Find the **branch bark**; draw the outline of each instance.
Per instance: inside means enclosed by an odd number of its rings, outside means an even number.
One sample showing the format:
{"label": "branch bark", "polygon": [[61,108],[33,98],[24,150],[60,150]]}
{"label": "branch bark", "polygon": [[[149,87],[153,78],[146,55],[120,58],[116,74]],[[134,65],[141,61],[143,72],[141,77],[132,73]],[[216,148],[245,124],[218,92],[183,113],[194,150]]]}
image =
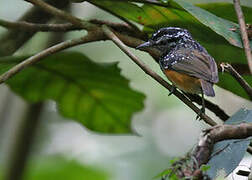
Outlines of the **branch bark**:
{"label": "branch bark", "polygon": [[252,136],[252,123],[239,123],[241,124],[233,125],[226,124],[222,125],[218,125],[210,128],[204,131],[205,134],[202,137],[199,142],[193,155],[196,159],[200,168],[200,165],[205,164],[207,163],[210,157],[213,147],[214,144],[220,141],[232,139],[244,139],[249,137]]}
{"label": "branch bark", "polygon": [[24,0],[31,3],[42,9],[48,13],[49,13],[60,18],[64,20],[66,20],[77,26],[89,31],[89,30],[93,30],[98,27],[97,26],[87,21],[82,20],[66,12],[54,7],[43,1],[39,0]]}
{"label": "branch bark", "polygon": [[[208,110],[209,109],[212,112],[223,121],[229,120],[228,119],[230,116],[222,109],[217,105],[213,103],[206,99],[205,100],[205,108],[206,106]],[[202,105],[202,100],[200,96],[195,94],[184,93],[192,102],[196,102],[197,104]]]}
{"label": "branch bark", "polygon": [[0,26],[10,29],[14,29],[22,31],[26,31],[39,32],[37,31],[44,32],[64,32],[76,30],[83,30],[82,28],[78,27],[75,26],[70,23],[58,24],[46,24],[32,23],[24,21],[16,22],[12,22],[1,19],[0,20]]}
{"label": "branch bark", "polygon": [[[197,179],[209,179],[202,172],[200,168],[202,166],[201,165],[205,164],[210,160],[213,148],[215,143],[225,140],[234,139],[244,139],[252,136],[252,123],[240,123],[242,124],[232,125],[227,125],[229,124],[222,125],[218,125],[210,128],[204,131],[204,133],[200,139],[198,143],[198,144],[189,157],[184,158],[175,162],[171,165],[171,168],[175,167],[177,168],[176,172],[174,172],[179,178],[183,178],[187,176],[192,176]],[[194,163],[188,163],[188,161],[193,162]],[[183,160],[184,159],[188,160],[187,161]],[[177,167],[178,165],[179,163],[179,168]]]}
{"label": "branch bark", "polygon": [[[66,32],[70,31],[83,30],[83,28],[75,25],[71,23],[53,24],[48,24],[32,23],[24,21],[13,22],[0,19],[0,26],[10,29],[14,29],[22,31],[41,32]],[[93,19],[89,21],[87,21],[95,25],[100,26],[104,24],[108,25],[110,27],[114,30],[137,38],[141,39],[145,39],[147,38],[147,34],[140,31],[137,31],[127,24],[123,23],[116,23],[108,21]]]}
{"label": "branch bark", "polygon": [[240,1],[241,0],[234,0],[234,7],[237,15],[240,28],[243,44],[244,48],[248,63],[250,70],[251,75],[252,73],[252,57],[251,53],[250,44],[248,37],[246,26],[243,13],[241,8]]}

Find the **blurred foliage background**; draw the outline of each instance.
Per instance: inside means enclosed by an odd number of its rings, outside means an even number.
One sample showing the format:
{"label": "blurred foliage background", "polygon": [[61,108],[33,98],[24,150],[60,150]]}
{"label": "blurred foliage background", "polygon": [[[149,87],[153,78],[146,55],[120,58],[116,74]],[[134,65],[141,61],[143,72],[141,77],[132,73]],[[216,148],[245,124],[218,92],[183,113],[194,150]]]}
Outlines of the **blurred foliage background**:
{"label": "blurred foliage background", "polygon": [[[185,106],[173,96],[168,96],[167,90],[162,87],[145,74],[122,53],[115,45],[110,42],[96,42],[76,47],[72,50],[83,53],[95,62],[119,62],[118,66],[120,67],[122,75],[130,80],[130,87],[145,94],[144,106],[144,110],[134,114],[131,125],[134,130],[140,136],[128,135],[107,135],[95,133],[86,129],[78,123],[66,119],[56,113],[56,107],[55,103],[51,101],[47,101],[44,107],[38,131],[35,138],[31,157],[25,175],[25,179],[81,179],[81,178],[90,180],[94,179],[99,180],[105,179],[114,180],[143,180],[150,179],[169,166],[169,161],[174,158],[183,155],[191,149],[198,139],[201,129],[207,127],[203,122],[199,122],[195,120],[195,113]],[[26,107],[26,103],[19,97],[10,92],[8,87],[0,85],[0,117],[0,165],[6,162],[9,147],[5,145],[10,141],[15,134],[10,128],[15,129],[15,124],[20,118]],[[216,97],[210,99],[224,109],[228,114],[232,114],[242,107],[252,109],[252,103],[225,90],[219,88],[215,86],[216,93]],[[85,19],[100,19],[118,22],[118,19],[88,3],[85,2],[80,4],[72,4],[72,13],[79,17],[85,17]],[[15,20],[20,17],[31,5],[22,1],[12,0],[11,4],[6,0],[2,0],[0,4],[0,17],[9,20]],[[43,49],[53,35],[49,35],[45,33],[38,33],[16,53],[16,55],[33,54]],[[131,49],[132,51],[154,70],[164,77],[159,67],[148,54]],[[83,32],[72,32],[67,34],[65,38],[79,37]],[[245,6],[252,7],[252,3],[250,0],[242,1]],[[192,3],[199,3],[209,2],[209,0],[199,1],[191,0]],[[6,31],[4,28],[0,27],[0,35]],[[215,117],[211,112],[207,111],[210,116]],[[216,2],[225,2],[223,1],[213,1]]]}

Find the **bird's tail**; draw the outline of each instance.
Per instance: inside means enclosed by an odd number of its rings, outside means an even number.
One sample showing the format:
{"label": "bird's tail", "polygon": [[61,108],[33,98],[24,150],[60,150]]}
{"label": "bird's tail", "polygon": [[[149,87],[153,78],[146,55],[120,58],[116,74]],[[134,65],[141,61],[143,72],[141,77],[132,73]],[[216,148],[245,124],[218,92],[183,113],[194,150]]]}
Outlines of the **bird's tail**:
{"label": "bird's tail", "polygon": [[207,81],[200,79],[202,80],[200,80],[203,92],[205,95],[213,97],[214,95],[215,97],[215,93],[213,88],[213,84],[211,82],[207,82]]}

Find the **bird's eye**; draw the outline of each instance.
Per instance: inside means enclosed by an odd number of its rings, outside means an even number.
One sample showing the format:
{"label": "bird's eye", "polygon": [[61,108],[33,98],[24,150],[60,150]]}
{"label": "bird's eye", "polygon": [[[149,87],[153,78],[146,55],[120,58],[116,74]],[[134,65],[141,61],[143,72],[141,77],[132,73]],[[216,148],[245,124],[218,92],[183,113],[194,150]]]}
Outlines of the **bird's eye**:
{"label": "bird's eye", "polygon": [[159,45],[166,45],[167,41],[165,40],[160,40],[156,43]]}

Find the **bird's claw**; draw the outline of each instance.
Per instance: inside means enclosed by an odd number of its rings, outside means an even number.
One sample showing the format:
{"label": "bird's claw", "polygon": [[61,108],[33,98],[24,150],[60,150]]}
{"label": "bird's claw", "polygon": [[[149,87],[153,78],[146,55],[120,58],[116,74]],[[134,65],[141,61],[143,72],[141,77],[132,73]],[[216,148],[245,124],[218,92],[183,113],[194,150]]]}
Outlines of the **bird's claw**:
{"label": "bird's claw", "polygon": [[168,95],[169,96],[173,94],[176,90],[176,87],[174,86],[172,86],[172,88]]}
{"label": "bird's claw", "polygon": [[199,110],[201,111],[197,114],[196,119],[197,120],[201,120],[202,119],[201,116],[203,114],[205,114],[205,108],[203,107]]}

